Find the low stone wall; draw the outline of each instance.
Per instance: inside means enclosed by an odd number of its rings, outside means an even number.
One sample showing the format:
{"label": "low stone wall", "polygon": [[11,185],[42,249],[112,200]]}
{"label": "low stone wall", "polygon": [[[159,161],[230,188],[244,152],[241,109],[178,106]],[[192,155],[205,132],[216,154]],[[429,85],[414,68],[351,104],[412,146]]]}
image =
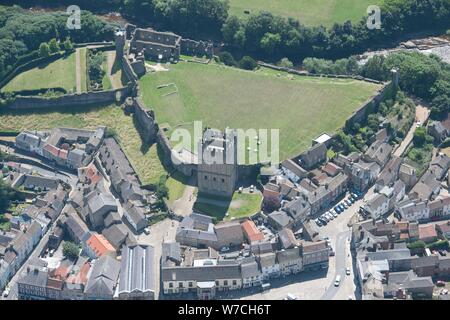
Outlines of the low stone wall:
{"label": "low stone wall", "polygon": [[365,78],[361,76],[349,75],[345,75],[323,74],[312,74],[307,71],[301,71],[285,67],[282,67],[258,61],[258,65],[264,67],[279,71],[286,72],[292,74],[303,76],[316,77],[322,77],[338,79],[352,79],[357,80],[364,81],[377,84],[383,84],[384,82],[368,78]]}
{"label": "low stone wall", "polygon": [[56,108],[91,105],[98,104],[103,104],[120,102],[122,101],[133,92],[133,88],[132,83],[122,88],[103,91],[78,93],[49,98],[36,96],[16,96],[14,101],[7,106],[7,108],[14,109],[33,109]]}

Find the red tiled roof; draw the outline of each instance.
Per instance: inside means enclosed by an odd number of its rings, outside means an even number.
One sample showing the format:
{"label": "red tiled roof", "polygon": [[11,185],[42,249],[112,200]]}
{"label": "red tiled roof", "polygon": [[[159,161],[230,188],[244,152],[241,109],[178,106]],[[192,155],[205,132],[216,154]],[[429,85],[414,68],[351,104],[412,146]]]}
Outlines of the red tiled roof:
{"label": "red tiled roof", "polygon": [[328,162],[322,169],[322,171],[326,173],[331,176],[334,176],[338,174],[341,169],[340,167],[335,164],[331,162]]}
{"label": "red tiled roof", "polygon": [[87,170],[86,175],[91,181],[92,184],[94,184],[98,183],[101,179],[101,177],[99,173],[93,165],[90,165]]}
{"label": "red tiled roof", "polygon": [[81,268],[79,272],[76,274],[71,275],[67,278],[66,282],[68,283],[75,284],[86,284],[88,279],[88,273],[91,267],[91,266],[87,261]]}
{"label": "red tiled roof", "polygon": [[44,151],[45,150],[52,154],[53,156],[62,158],[63,159],[67,159],[68,153],[68,151],[67,150],[63,150],[54,146],[50,144],[46,144],[44,147]]}
{"label": "red tiled roof", "polygon": [[264,236],[257,228],[253,221],[249,220],[247,220],[241,224],[244,233],[250,243],[256,241],[264,240]]}
{"label": "red tiled roof", "polygon": [[435,229],[435,226],[431,224],[427,224],[429,225],[420,225],[419,228],[419,239],[423,239],[437,237],[437,233]]}
{"label": "red tiled roof", "polygon": [[437,224],[437,228],[441,231],[439,232],[445,233],[449,233],[450,231],[450,223],[448,222],[445,222]]}
{"label": "red tiled roof", "polygon": [[86,242],[89,247],[93,250],[95,254],[99,257],[103,255],[108,252],[114,252],[115,250],[114,248],[106,238],[102,235],[95,233],[94,233]]}
{"label": "red tiled roof", "polygon": [[50,144],[46,144],[44,147],[44,150],[48,151],[50,153],[56,157],[57,157],[59,153],[59,149],[56,147]]}
{"label": "red tiled roof", "polygon": [[402,240],[406,240],[409,239],[409,233],[407,232],[402,232],[400,235],[400,239]]}

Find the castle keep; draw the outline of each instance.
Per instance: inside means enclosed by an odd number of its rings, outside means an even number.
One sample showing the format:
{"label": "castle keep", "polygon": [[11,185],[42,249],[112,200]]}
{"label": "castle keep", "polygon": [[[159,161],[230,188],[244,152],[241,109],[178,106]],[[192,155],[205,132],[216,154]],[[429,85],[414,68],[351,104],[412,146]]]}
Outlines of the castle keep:
{"label": "castle keep", "polygon": [[237,176],[237,135],[235,131],[227,131],[225,134],[220,131],[212,129],[205,129],[203,137],[198,146],[198,156],[197,179],[199,192],[215,195],[224,196],[232,196],[236,186]]}

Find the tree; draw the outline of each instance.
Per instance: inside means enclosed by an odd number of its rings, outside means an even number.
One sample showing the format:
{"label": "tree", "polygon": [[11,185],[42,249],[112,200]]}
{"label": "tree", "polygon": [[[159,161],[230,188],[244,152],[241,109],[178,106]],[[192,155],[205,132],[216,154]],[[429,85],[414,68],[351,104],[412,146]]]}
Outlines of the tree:
{"label": "tree", "polygon": [[48,57],[50,54],[50,49],[48,44],[46,43],[41,43],[41,45],[39,47],[39,56],[42,57]]}
{"label": "tree", "polygon": [[261,39],[260,42],[260,46],[268,55],[272,55],[275,51],[275,50],[279,48],[281,43],[281,36],[278,34],[271,33],[267,32]]}
{"label": "tree", "polygon": [[69,51],[73,49],[73,45],[69,37],[68,36],[64,42],[63,41],[63,46],[64,50]]}
{"label": "tree", "polygon": [[235,66],[236,64],[236,62],[234,58],[231,53],[227,52],[228,51],[224,51],[219,54],[219,58],[221,62],[228,66]]}
{"label": "tree", "polygon": [[413,142],[415,146],[420,147],[424,145],[426,143],[427,139],[427,135],[426,128],[424,127],[419,127],[415,130],[413,138]]}
{"label": "tree", "polygon": [[49,44],[49,48],[51,53],[56,53],[60,51],[60,46],[58,42],[55,38],[54,38],[50,40]]}
{"label": "tree", "polygon": [[78,258],[80,251],[79,247],[74,243],[72,242],[66,241],[68,242],[64,242],[63,247],[63,256],[71,260],[74,260]]}
{"label": "tree", "polygon": [[292,68],[293,66],[293,64],[288,58],[284,57],[286,58],[282,58],[277,64],[278,66],[286,68]]}
{"label": "tree", "polygon": [[258,65],[256,61],[254,59],[249,56],[245,56],[240,60],[239,65],[239,67],[243,69],[250,70],[254,70]]}
{"label": "tree", "polygon": [[161,175],[156,189],[156,194],[159,199],[168,198],[169,195],[168,190],[169,192],[167,185],[166,186],[167,176],[165,175]]}

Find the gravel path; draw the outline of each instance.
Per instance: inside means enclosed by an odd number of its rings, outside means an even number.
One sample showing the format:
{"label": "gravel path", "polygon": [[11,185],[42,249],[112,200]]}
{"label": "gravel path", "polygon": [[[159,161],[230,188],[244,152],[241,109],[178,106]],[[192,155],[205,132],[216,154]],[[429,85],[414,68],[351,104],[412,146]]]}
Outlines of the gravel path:
{"label": "gravel path", "polygon": [[76,64],[76,91],[77,93],[81,93],[82,92],[81,81],[81,63],[80,59],[81,57],[80,53],[80,49],[76,49],[76,58],[75,56]]}

